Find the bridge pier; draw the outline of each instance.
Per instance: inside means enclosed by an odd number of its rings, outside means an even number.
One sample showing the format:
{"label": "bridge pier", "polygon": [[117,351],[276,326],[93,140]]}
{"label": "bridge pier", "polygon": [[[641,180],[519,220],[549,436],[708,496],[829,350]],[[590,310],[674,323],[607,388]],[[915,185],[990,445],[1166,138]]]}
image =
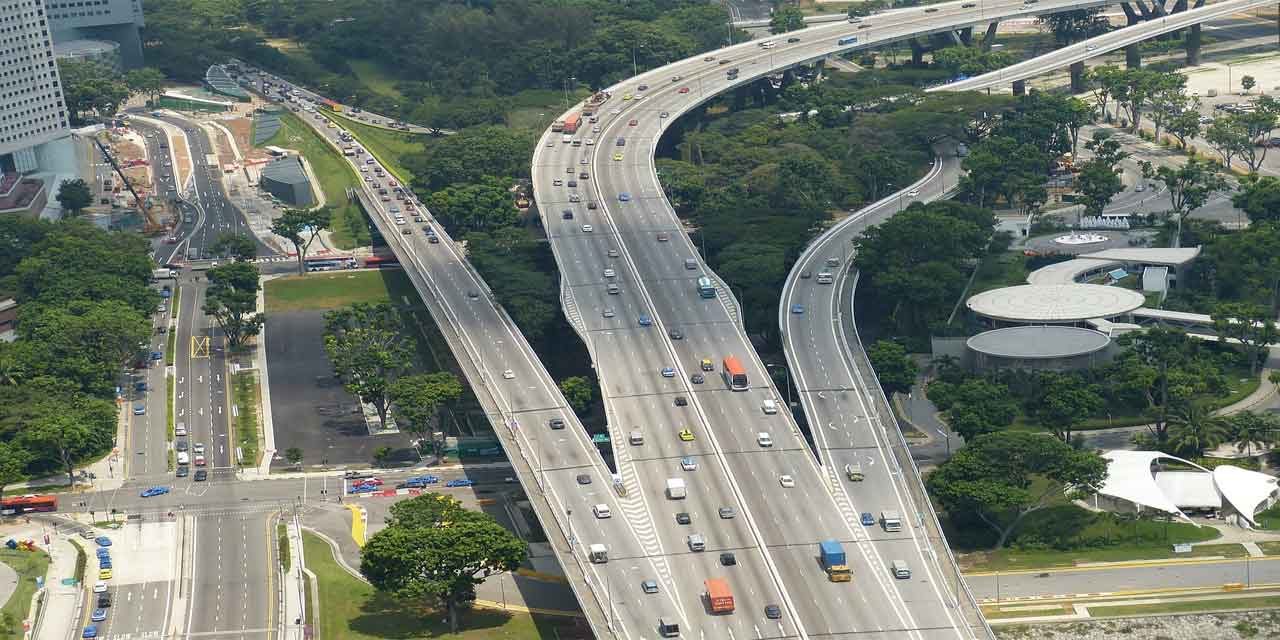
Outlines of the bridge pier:
{"label": "bridge pier", "polygon": [[1141,56],[1138,43],[1125,46],[1126,62],[1126,67],[1129,69],[1137,69],[1141,67]]}
{"label": "bridge pier", "polygon": [[967,46],[972,45],[973,37],[973,27],[967,27],[955,32],[954,32],[961,43]]}
{"label": "bridge pier", "polygon": [[1191,27],[1186,39],[1185,45],[1186,49],[1186,61],[1189,66],[1196,66],[1200,64],[1201,42],[1201,24],[1196,24]]}
{"label": "bridge pier", "polygon": [[1026,95],[1026,80],[1015,80],[1012,84],[1013,95],[1017,96],[1021,96]]}
{"label": "bridge pier", "polygon": [[981,46],[983,51],[989,51],[994,41],[999,22],[992,22],[987,27]]}
{"label": "bridge pier", "polygon": [[1083,76],[1085,68],[1083,61],[1073,63],[1069,68],[1070,74],[1071,89],[1072,93],[1083,93],[1086,89]]}
{"label": "bridge pier", "polygon": [[923,65],[923,56],[926,50],[924,46],[920,44],[916,38],[912,38],[908,41],[912,52],[912,66],[919,66]]}

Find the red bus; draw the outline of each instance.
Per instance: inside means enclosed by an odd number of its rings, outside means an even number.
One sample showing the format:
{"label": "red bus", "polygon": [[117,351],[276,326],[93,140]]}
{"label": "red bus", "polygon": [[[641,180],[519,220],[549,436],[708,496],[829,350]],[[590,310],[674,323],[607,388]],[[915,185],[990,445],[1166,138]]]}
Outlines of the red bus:
{"label": "red bus", "polygon": [[745,370],[739,361],[735,356],[726,356],[723,361],[723,375],[733,391],[745,391],[749,389],[749,385]]}
{"label": "red bus", "polygon": [[392,268],[399,267],[398,257],[392,255],[388,256],[371,256],[364,259],[364,268]]}
{"label": "red bus", "polygon": [[57,510],[57,498],[53,496],[28,494],[28,495],[7,497],[0,499],[0,514],[10,515],[34,512],[52,512]]}

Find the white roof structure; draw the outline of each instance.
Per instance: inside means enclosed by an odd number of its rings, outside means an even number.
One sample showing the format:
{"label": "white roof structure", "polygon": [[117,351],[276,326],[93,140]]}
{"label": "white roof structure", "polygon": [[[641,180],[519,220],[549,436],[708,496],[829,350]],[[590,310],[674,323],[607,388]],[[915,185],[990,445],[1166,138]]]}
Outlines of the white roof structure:
{"label": "white roof structure", "polygon": [[966,343],[969,348],[984,355],[1014,359],[1033,359],[1042,360],[1064,358],[1090,354],[1106,348],[1110,343],[1109,337],[1101,332],[1073,326],[1051,325],[1026,325],[996,329],[978,334],[968,339]]}
{"label": "white roof structure", "polygon": [[[1229,506],[1251,524],[1256,524],[1253,517],[1277,490],[1277,478],[1229,465],[1222,465],[1211,471],[1193,462],[1157,451],[1138,451],[1116,450],[1103,453],[1102,457],[1109,461],[1107,477],[1099,491],[1099,495],[1132,503],[1141,507],[1159,510],[1189,520],[1181,509],[1219,508]],[[1152,471],[1152,464],[1158,460],[1180,463],[1198,471],[1183,469],[1159,472]]]}
{"label": "white roof structure", "polygon": [[1145,304],[1145,297],[1138,292],[1117,287],[1086,284],[1057,284],[1053,285],[1023,285],[996,289],[977,294],[966,301],[967,307],[980,316],[1011,322],[1030,323],[1070,323],[1096,318],[1108,318],[1129,313]]}
{"label": "white roof structure", "polygon": [[1202,251],[1199,246],[1186,248],[1117,248],[1079,255],[1080,258],[1100,259],[1130,263],[1137,263],[1177,267],[1193,261]]}
{"label": "white roof structure", "polygon": [[1122,263],[1120,261],[1083,258],[1074,259],[1047,265],[1029,273],[1027,277],[1027,283],[1035,285],[1068,284],[1075,283],[1083,274],[1103,270]]}

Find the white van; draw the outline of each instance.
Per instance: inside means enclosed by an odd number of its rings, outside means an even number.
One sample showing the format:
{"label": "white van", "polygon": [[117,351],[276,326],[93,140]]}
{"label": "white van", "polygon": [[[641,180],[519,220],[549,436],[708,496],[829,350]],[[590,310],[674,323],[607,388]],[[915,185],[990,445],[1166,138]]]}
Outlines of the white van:
{"label": "white van", "polygon": [[767,41],[760,42],[758,46],[761,48],[768,49],[774,48],[777,43],[771,40],[765,40]]}
{"label": "white van", "polygon": [[631,445],[636,446],[642,445],[644,441],[643,435],[641,431],[637,430],[632,430],[629,435],[629,441]]}
{"label": "white van", "polygon": [[763,400],[762,409],[764,413],[770,415],[778,413],[778,406],[775,400],[771,398]]}
{"label": "white van", "polygon": [[827,271],[821,271],[817,276],[817,284],[833,284],[833,277],[831,273]]}
{"label": "white van", "polygon": [[898,579],[909,579],[911,576],[911,571],[905,560],[893,560],[891,563],[891,571],[894,577]]}
{"label": "white van", "polygon": [[177,464],[182,465],[188,465],[190,462],[189,454],[186,452],[177,452]]}
{"label": "white van", "polygon": [[610,507],[606,504],[597,504],[592,507],[593,514],[599,519],[604,519],[611,518],[611,512]]}
{"label": "white van", "polygon": [[608,556],[607,547],[602,544],[591,544],[589,548],[589,555],[591,563],[599,563],[603,564],[608,562]]}

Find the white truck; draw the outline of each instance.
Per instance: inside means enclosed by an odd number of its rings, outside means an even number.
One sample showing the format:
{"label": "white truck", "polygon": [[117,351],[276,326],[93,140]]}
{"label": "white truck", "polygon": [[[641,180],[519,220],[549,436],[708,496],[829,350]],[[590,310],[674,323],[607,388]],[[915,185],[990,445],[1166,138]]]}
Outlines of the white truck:
{"label": "white truck", "polygon": [[153,270],[152,279],[154,281],[172,279],[175,277],[172,269],[168,268],[158,268]]}
{"label": "white truck", "polygon": [[887,510],[881,512],[881,524],[885,532],[893,532],[900,531],[902,525],[901,518],[897,511],[891,510]]}
{"label": "white truck", "polygon": [[686,484],[684,479],[680,478],[669,478],[666,482],[666,492],[669,499],[684,499],[687,495]]}
{"label": "white truck", "polygon": [[608,554],[606,545],[596,543],[598,544],[591,544],[589,548],[589,557],[591,562],[603,564],[608,562]]}

